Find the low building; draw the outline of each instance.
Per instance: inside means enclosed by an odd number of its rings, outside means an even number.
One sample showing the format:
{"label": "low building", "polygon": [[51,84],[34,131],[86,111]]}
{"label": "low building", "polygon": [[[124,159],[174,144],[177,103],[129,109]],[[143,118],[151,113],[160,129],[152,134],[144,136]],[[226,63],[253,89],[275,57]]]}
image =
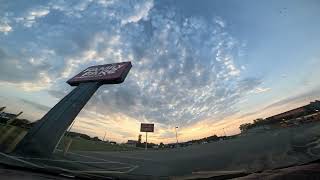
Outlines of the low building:
{"label": "low building", "polygon": [[281,113],[267,118],[265,120],[268,124],[276,122],[290,120],[310,115],[316,113],[320,111],[320,101],[316,100],[316,101],[310,103],[310,104],[297,108]]}
{"label": "low building", "polygon": [[126,144],[128,146],[132,147],[136,147],[136,146],[138,142],[139,141],[133,140],[128,140]]}
{"label": "low building", "polygon": [[10,124],[19,116],[24,112],[17,113],[19,114],[14,114],[3,112],[1,112],[0,115],[0,122],[3,123],[8,123]]}
{"label": "low building", "polygon": [[243,132],[260,132],[271,129],[288,127],[295,126],[302,124],[316,121],[320,121],[320,101],[316,100],[317,101],[311,102],[307,105],[290,110],[276,115],[271,116],[265,119],[260,119],[251,124],[251,123],[244,124],[240,126],[240,130]]}

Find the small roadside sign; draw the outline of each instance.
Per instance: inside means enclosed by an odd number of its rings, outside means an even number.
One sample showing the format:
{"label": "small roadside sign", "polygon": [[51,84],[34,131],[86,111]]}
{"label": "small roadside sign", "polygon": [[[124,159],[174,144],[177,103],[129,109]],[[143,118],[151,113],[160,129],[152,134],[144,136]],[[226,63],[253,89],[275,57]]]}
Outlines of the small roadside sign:
{"label": "small roadside sign", "polygon": [[154,124],[145,123],[141,123],[140,132],[154,132]]}

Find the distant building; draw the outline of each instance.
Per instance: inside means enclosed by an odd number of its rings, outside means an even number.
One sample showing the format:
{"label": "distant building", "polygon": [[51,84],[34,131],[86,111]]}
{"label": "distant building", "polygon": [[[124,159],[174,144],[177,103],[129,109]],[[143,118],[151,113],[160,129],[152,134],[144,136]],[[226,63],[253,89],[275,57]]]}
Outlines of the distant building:
{"label": "distant building", "polygon": [[14,114],[3,112],[1,112],[0,115],[0,123],[11,123],[19,116],[24,112],[17,113],[19,114]]}
{"label": "distant building", "polygon": [[181,147],[180,144],[174,143],[170,143],[164,146],[167,148],[176,148]]}
{"label": "distant building", "polygon": [[316,113],[320,111],[320,101],[316,100],[316,101],[310,103],[310,104],[294,109],[278,114],[270,117],[266,118],[266,122],[271,123],[282,121],[289,120],[301,117],[310,115]]}
{"label": "distant building", "polygon": [[128,146],[132,147],[136,147],[136,146],[138,142],[139,141],[132,140],[128,140],[126,144]]}
{"label": "distant building", "polygon": [[274,115],[265,119],[259,119],[259,121],[254,121],[254,123],[249,123],[243,124],[239,127],[242,132],[257,132],[264,131],[270,129],[285,127],[295,126],[301,124],[307,123],[309,122],[320,121],[320,101],[316,100],[317,101],[311,102],[307,105],[290,110],[276,115]]}

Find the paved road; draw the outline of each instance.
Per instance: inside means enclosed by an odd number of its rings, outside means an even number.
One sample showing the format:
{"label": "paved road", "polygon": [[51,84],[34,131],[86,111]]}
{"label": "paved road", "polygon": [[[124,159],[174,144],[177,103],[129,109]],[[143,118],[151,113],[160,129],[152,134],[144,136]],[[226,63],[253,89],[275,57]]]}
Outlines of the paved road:
{"label": "paved road", "polygon": [[230,140],[200,145],[196,145],[189,147],[170,150],[158,151],[149,151],[145,152],[141,151],[131,152],[73,152],[78,154],[72,154],[73,157],[83,155],[78,158],[85,156],[117,162],[126,163],[134,169],[127,173],[136,174],[152,175],[161,176],[177,176],[186,174],[190,174],[195,171],[230,170],[239,170],[256,171],[264,169],[287,166],[293,164],[306,162],[320,158],[320,142],[318,141],[320,137],[320,123],[316,124],[310,124],[303,127],[286,129],[278,131],[272,131],[265,133],[248,134],[245,136]]}
{"label": "paved road", "polygon": [[190,146],[190,147],[167,150],[158,150],[126,152],[70,152],[67,157],[63,158],[58,157],[54,160],[36,159],[21,159],[43,166],[56,166],[77,172],[94,173],[112,173],[136,175],[151,175],[156,177],[179,176],[189,174],[196,171],[238,170],[255,171],[286,166],[298,163],[303,163],[320,158],[320,123],[315,124],[311,124],[296,128],[290,128],[262,133],[254,133],[245,135],[234,139],[206,144]]}

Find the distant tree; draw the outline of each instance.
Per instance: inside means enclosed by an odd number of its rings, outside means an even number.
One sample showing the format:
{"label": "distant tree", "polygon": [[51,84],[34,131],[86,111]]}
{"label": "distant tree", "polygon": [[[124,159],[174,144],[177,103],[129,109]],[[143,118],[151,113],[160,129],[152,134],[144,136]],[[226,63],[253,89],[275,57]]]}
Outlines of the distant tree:
{"label": "distant tree", "polygon": [[207,141],[215,141],[219,140],[219,137],[216,135],[212,135],[214,136],[207,137]]}
{"label": "distant tree", "polygon": [[143,147],[143,145],[141,141],[142,141],[142,136],[140,133],[138,136],[138,140],[136,144],[136,147]]}
{"label": "distant tree", "polygon": [[10,124],[16,126],[23,128],[26,128],[31,127],[30,122],[29,120],[25,119],[16,119]]}
{"label": "distant tree", "polygon": [[80,134],[80,137],[87,140],[91,140],[91,137],[85,134]]}
{"label": "distant tree", "polygon": [[241,131],[242,132],[244,132],[251,128],[252,124],[250,123],[244,123],[246,124],[241,124],[239,128]]}
{"label": "distant tree", "polygon": [[264,120],[263,118],[257,118],[259,119],[255,119],[253,122],[253,124],[257,125],[262,123]]}
{"label": "distant tree", "polygon": [[94,141],[101,141],[97,136],[91,139]]}
{"label": "distant tree", "polygon": [[160,148],[164,148],[164,146],[163,142],[160,142],[159,147]]}
{"label": "distant tree", "polygon": [[138,140],[138,144],[141,144],[142,135],[140,134],[139,133]]}

